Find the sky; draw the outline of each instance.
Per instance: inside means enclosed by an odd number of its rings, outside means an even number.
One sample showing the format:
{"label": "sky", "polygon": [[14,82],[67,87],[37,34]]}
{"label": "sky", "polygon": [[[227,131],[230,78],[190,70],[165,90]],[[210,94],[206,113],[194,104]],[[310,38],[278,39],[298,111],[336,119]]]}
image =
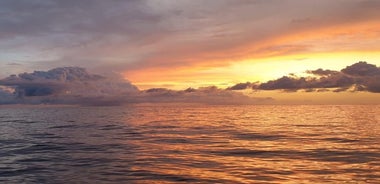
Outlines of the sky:
{"label": "sky", "polygon": [[[130,0],[126,1],[112,0],[1,0],[0,5],[0,79],[11,75],[25,72],[44,71],[59,67],[82,67],[93,73],[104,75],[120,75],[142,91],[152,88],[165,88],[169,90],[184,90],[188,88],[205,88],[212,86],[224,89],[239,83],[256,82],[263,83],[286,76],[308,76],[310,71],[319,69],[339,71],[360,61],[364,61],[380,67],[380,1],[374,0],[201,0]],[[256,89],[243,92],[248,95],[263,98],[271,98],[302,103],[320,98],[324,103],[334,100],[340,103],[365,102],[379,103],[377,91],[357,90],[341,93],[331,92],[319,93],[315,92],[293,93]],[[368,82],[352,82],[356,85],[374,86]],[[340,76],[352,75],[341,71]]]}

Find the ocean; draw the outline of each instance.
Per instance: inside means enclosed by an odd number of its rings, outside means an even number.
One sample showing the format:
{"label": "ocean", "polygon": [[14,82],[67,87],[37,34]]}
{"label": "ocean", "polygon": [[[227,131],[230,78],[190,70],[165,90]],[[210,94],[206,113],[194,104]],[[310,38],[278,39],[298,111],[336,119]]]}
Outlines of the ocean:
{"label": "ocean", "polygon": [[47,106],[0,106],[0,183],[112,183],[380,183],[380,106],[372,105],[259,105],[241,106],[163,104],[144,104],[127,106],[101,107]]}

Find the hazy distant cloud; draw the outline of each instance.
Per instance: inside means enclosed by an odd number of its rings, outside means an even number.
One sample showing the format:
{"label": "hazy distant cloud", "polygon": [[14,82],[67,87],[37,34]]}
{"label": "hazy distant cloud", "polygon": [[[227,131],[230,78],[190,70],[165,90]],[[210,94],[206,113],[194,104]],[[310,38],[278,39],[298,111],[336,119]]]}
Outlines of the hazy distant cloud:
{"label": "hazy distant cloud", "polygon": [[[309,77],[299,77],[292,75],[288,76],[284,76],[278,79],[268,81],[252,87],[253,89],[264,90],[282,90],[290,92],[300,90],[302,89],[307,92],[311,92],[316,91],[320,92],[325,90],[330,89],[334,92],[351,91],[367,91],[376,93],[380,92],[380,68],[375,65],[364,62],[359,62],[352,65],[348,66],[340,71],[326,70],[323,69],[311,70],[306,71],[306,73],[314,75]],[[241,83],[234,86],[240,86],[245,87]]]}
{"label": "hazy distant cloud", "polygon": [[220,104],[262,104],[274,102],[272,98],[260,98],[250,97],[238,92],[231,91],[218,88],[214,86],[208,87],[203,87],[196,89],[189,88],[185,90],[176,91],[163,88],[159,88],[149,89],[142,92],[140,97],[141,97],[143,102],[169,102],[192,103]]}
{"label": "hazy distant cloud", "polygon": [[14,62],[10,63],[5,64],[7,65],[12,66],[18,66],[22,65],[22,64]]}

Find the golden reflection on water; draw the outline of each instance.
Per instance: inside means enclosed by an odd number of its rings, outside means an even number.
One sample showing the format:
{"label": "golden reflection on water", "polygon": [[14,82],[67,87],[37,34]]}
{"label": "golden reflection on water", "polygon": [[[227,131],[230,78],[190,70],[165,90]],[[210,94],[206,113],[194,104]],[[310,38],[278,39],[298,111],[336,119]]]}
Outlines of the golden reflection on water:
{"label": "golden reflection on water", "polygon": [[279,183],[317,183],[332,182],[336,183],[347,182],[362,183],[380,181],[380,146],[376,143],[380,140],[378,123],[380,110],[379,106],[231,106],[224,107],[220,106],[201,106],[186,108],[171,106],[159,107],[155,106],[150,109],[149,114],[144,107],[144,116],[129,120],[125,123],[138,122],[135,126],[148,126],[154,130],[145,134],[146,138],[138,143],[145,148],[147,153],[156,153],[147,155],[141,154],[137,156],[154,162],[154,166],[134,166],[134,170],[148,170],[154,173],[173,176],[182,176],[186,178],[201,178],[203,182],[252,183],[258,182]]}

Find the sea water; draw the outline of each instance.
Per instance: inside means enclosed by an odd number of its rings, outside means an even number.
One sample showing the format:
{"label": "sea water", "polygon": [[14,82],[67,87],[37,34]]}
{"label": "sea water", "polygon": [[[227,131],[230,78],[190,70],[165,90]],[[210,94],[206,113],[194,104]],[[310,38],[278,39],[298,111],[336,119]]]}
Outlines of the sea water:
{"label": "sea water", "polygon": [[42,106],[0,106],[0,183],[380,183],[380,106],[320,105],[277,105],[239,106],[164,104],[106,107]]}

